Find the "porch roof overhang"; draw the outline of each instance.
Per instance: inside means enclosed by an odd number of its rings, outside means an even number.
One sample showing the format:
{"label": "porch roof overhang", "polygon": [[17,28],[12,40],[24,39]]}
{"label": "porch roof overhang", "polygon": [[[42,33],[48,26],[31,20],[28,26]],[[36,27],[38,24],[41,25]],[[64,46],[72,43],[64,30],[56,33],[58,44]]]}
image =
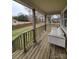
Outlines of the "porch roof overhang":
{"label": "porch roof overhang", "polygon": [[30,8],[35,9],[40,12],[44,14],[50,14],[48,15],[55,14],[60,14],[63,9],[67,6],[67,0],[14,0]]}

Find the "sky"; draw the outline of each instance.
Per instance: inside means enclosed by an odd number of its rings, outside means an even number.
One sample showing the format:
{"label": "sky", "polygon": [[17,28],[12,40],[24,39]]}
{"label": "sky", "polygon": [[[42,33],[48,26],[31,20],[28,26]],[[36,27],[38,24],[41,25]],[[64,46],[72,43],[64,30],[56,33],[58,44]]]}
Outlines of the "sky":
{"label": "sky", "polygon": [[[14,1],[12,1],[12,16],[16,16],[20,14],[21,13],[26,15],[30,15],[31,13],[32,12],[28,10],[32,10],[30,9],[29,8],[22,5]],[[55,19],[59,17],[60,16],[55,15],[52,17],[50,18],[55,18]]]}
{"label": "sky", "polygon": [[29,15],[28,9],[29,10],[28,8],[14,1],[12,1],[12,16],[16,16],[21,13],[27,15]]}
{"label": "sky", "polygon": [[51,19],[56,19],[60,18],[60,15],[53,15],[52,14]]}

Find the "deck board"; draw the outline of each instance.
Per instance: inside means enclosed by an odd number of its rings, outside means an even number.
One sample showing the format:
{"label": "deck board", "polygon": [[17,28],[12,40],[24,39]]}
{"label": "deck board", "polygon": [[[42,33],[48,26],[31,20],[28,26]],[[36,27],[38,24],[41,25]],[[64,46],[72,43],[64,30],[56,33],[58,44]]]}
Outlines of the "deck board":
{"label": "deck board", "polygon": [[48,28],[46,32],[44,32],[44,33],[40,39],[41,40],[38,45],[38,41],[37,44],[34,45],[34,47],[31,47],[30,50],[29,49],[27,53],[24,53],[20,55],[19,54],[23,52],[21,52],[19,53],[17,58],[15,57],[11,58],[14,59],[67,59],[67,55],[65,49],[61,47],[51,44],[48,43],[48,33],[51,31],[48,31]]}

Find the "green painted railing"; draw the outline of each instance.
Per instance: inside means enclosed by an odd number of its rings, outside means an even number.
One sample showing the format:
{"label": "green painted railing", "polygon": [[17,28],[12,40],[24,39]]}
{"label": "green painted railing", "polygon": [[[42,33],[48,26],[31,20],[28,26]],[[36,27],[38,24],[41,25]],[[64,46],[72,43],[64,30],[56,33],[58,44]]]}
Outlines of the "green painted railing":
{"label": "green painted railing", "polygon": [[[33,28],[32,30],[25,32],[20,35],[14,40],[12,42],[12,49],[14,53],[16,50],[20,50],[24,49],[25,52],[32,46],[34,42],[32,41],[34,41],[33,36]],[[35,34],[36,32],[36,41],[38,41],[42,35],[45,30],[45,25],[44,25],[42,26],[41,26],[35,29],[36,30]]]}

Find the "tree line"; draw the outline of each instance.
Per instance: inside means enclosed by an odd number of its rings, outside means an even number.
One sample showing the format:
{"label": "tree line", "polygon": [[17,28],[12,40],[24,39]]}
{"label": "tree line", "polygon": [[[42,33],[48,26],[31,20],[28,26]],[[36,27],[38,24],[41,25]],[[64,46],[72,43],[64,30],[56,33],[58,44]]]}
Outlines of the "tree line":
{"label": "tree line", "polygon": [[23,14],[21,14],[17,16],[13,16],[13,19],[15,19],[19,21],[29,21],[28,18],[28,16]]}

